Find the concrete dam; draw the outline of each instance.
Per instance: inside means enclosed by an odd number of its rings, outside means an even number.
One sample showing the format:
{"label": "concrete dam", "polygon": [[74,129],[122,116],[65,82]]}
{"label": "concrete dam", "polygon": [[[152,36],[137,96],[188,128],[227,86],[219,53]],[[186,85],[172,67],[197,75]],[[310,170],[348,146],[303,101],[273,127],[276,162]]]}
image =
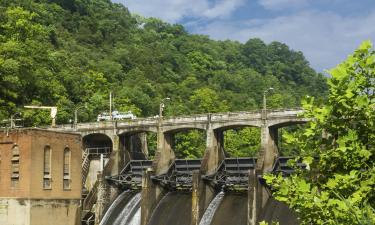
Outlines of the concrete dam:
{"label": "concrete dam", "polygon": [[[78,124],[75,128],[68,125],[58,127],[54,129],[77,133],[83,137],[82,182],[84,189],[82,208],[82,224],[95,224],[106,225],[111,224],[170,225],[202,225],[239,224],[254,225],[262,221],[277,221],[281,224],[298,224],[297,218],[287,206],[273,199],[269,188],[262,178],[263,174],[270,172],[281,172],[285,177],[294,171],[287,166],[288,157],[280,157],[278,142],[279,128],[307,122],[307,120],[298,116],[302,111],[298,109],[285,109],[285,110],[224,113],[184,116],[172,118],[149,118],[126,121],[110,121]],[[224,131],[236,128],[255,127],[260,129],[260,148],[256,158],[228,158],[224,144]],[[174,137],[176,133],[193,129],[202,131],[205,135],[206,145],[202,159],[177,159],[174,152]],[[156,153],[153,160],[148,160],[148,149],[145,133],[156,133],[157,139]]]}
{"label": "concrete dam", "polygon": [[[249,211],[253,211],[253,206],[249,204],[250,186],[249,174],[251,170],[255,170],[257,160],[254,158],[226,158],[213,176],[204,177],[204,181],[212,188],[214,197],[209,203],[199,221],[195,221],[196,224],[203,225],[225,225],[229,224],[244,225],[249,225]],[[163,225],[167,224],[186,225],[191,225],[194,221],[194,212],[193,205],[195,201],[199,201],[194,194],[196,187],[193,187],[193,174],[199,174],[199,168],[201,160],[176,160],[175,163],[165,175],[156,177],[151,177],[151,180],[161,184],[165,188],[163,196],[154,208],[146,224],[153,225]],[[124,169],[120,175],[116,176],[107,177],[107,181],[111,184],[125,189],[112,203],[101,221],[100,225],[141,225],[141,194],[143,190],[128,188],[130,183],[137,186],[140,180],[138,174],[144,169],[151,168],[151,161],[146,161],[134,160],[129,163],[128,167]],[[277,201],[270,197],[259,214],[259,221],[265,221],[269,222],[276,221],[283,225],[289,225],[298,224],[297,218],[286,205]],[[293,171],[287,165],[288,157],[282,157],[277,159],[272,172],[281,172],[287,176]],[[146,199],[146,206],[149,207]]]}

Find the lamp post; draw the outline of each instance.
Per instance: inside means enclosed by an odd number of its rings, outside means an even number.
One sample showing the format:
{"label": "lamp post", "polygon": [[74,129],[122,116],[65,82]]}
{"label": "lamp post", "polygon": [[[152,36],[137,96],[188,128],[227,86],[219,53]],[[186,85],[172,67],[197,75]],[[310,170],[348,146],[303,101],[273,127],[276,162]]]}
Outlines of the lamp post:
{"label": "lamp post", "polygon": [[77,128],[78,120],[78,110],[82,109],[83,108],[87,108],[87,104],[86,104],[79,106],[75,107],[74,114],[74,120],[73,124],[74,128]]}
{"label": "lamp post", "polygon": [[266,96],[269,92],[274,90],[275,89],[271,87],[267,89],[263,92],[263,119],[266,120],[267,118],[267,109],[266,100]]}
{"label": "lamp post", "polygon": [[170,100],[170,98],[169,97],[162,99],[162,100],[159,105],[159,119],[161,122],[163,115],[163,110],[165,106],[164,102],[167,100]]}

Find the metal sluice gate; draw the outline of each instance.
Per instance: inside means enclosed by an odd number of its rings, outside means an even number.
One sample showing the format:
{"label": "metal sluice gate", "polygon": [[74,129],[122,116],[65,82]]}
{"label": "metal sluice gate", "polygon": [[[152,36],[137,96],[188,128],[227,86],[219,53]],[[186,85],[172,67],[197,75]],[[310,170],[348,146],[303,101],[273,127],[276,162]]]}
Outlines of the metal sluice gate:
{"label": "metal sluice gate", "polygon": [[[252,157],[250,158],[227,158],[223,160],[214,173],[202,176],[202,179],[215,188],[239,191],[247,189],[249,180],[249,170],[255,170],[257,159]],[[200,171],[202,159],[176,159],[170,166],[166,173],[156,176],[151,176],[151,179],[169,190],[190,190],[192,186],[192,177],[193,171]],[[143,171],[152,167],[153,160],[131,160],[124,168],[119,175],[105,177],[109,182],[128,189],[140,189],[141,187]],[[296,170],[287,162],[292,159],[292,157],[278,157],[270,173],[282,173],[283,176],[288,176]],[[303,163],[297,163],[296,166],[303,169],[306,167]],[[259,179],[263,179],[260,176]]]}
{"label": "metal sluice gate", "polygon": [[225,158],[215,172],[210,175],[203,176],[203,179],[209,182],[213,187],[222,189],[223,188],[227,189],[238,190],[247,189],[248,185],[248,180],[249,170],[255,170],[257,158]]}
{"label": "metal sluice gate", "polygon": [[282,157],[278,157],[277,160],[276,160],[271,172],[274,173],[282,173],[283,176],[288,176],[292,174],[295,170],[295,168],[304,169],[306,169],[306,164],[302,163],[299,159],[294,166],[291,165],[289,160],[293,160],[296,158],[292,157],[284,156]]}
{"label": "metal sluice gate", "polygon": [[106,179],[109,182],[127,189],[140,189],[141,187],[143,171],[147,169],[152,167],[153,160],[131,160],[126,165],[120,173],[119,175],[111,176],[107,176]]}
{"label": "metal sluice gate", "polygon": [[193,171],[199,171],[201,166],[201,159],[176,159],[172,165],[169,168],[167,173],[157,176],[153,176],[151,179],[159,183],[166,188],[172,190],[190,190],[192,186],[192,177]]}

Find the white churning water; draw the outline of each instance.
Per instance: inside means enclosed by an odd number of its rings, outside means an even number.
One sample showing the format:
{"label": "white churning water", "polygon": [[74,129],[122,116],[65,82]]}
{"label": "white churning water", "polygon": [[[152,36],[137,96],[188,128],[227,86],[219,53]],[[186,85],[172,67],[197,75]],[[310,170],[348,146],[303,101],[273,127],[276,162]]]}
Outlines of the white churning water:
{"label": "white churning water", "polygon": [[135,214],[133,216],[129,223],[126,225],[140,225],[141,223],[141,209],[140,205],[139,205],[137,210]]}
{"label": "white churning water", "polygon": [[[132,225],[133,218],[136,216],[138,209],[140,209],[141,193],[139,192],[130,200],[121,212],[114,222],[113,225]],[[137,224],[138,225],[141,223]]]}
{"label": "white churning water", "polygon": [[214,215],[216,211],[223,199],[225,194],[224,193],[222,190],[220,193],[216,195],[214,199],[211,201],[202,218],[200,221],[199,225],[210,225],[212,221]]}
{"label": "white churning water", "polygon": [[107,211],[105,215],[100,223],[100,225],[140,225],[140,209],[141,193],[138,193],[132,197],[130,201],[124,206],[126,198],[126,196],[130,193],[126,192],[123,192],[122,194],[118,196]]}
{"label": "white churning water", "polygon": [[110,207],[105,214],[100,223],[100,225],[104,225],[108,223],[107,222],[109,218],[112,214],[113,212],[125,198],[128,193],[126,190],[119,195],[111,205]]}

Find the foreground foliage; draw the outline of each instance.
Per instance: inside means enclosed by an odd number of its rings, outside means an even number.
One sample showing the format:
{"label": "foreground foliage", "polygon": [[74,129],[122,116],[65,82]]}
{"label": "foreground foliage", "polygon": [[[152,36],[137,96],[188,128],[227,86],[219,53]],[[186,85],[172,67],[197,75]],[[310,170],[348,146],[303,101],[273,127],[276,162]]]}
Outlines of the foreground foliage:
{"label": "foreground foliage", "polygon": [[330,89],[327,105],[318,108],[314,103],[313,98],[308,98],[304,103],[305,112],[304,116],[312,119],[307,125],[306,129],[301,134],[287,137],[290,143],[300,148],[303,162],[307,164],[307,170],[298,172],[290,177],[285,179],[280,176],[267,175],[267,182],[273,186],[276,190],[274,194],[277,200],[287,203],[298,214],[301,224],[361,224],[366,225],[375,224],[375,111],[375,53],[370,42],[366,40],[346,61],[329,71],[332,77],[327,81]]}

